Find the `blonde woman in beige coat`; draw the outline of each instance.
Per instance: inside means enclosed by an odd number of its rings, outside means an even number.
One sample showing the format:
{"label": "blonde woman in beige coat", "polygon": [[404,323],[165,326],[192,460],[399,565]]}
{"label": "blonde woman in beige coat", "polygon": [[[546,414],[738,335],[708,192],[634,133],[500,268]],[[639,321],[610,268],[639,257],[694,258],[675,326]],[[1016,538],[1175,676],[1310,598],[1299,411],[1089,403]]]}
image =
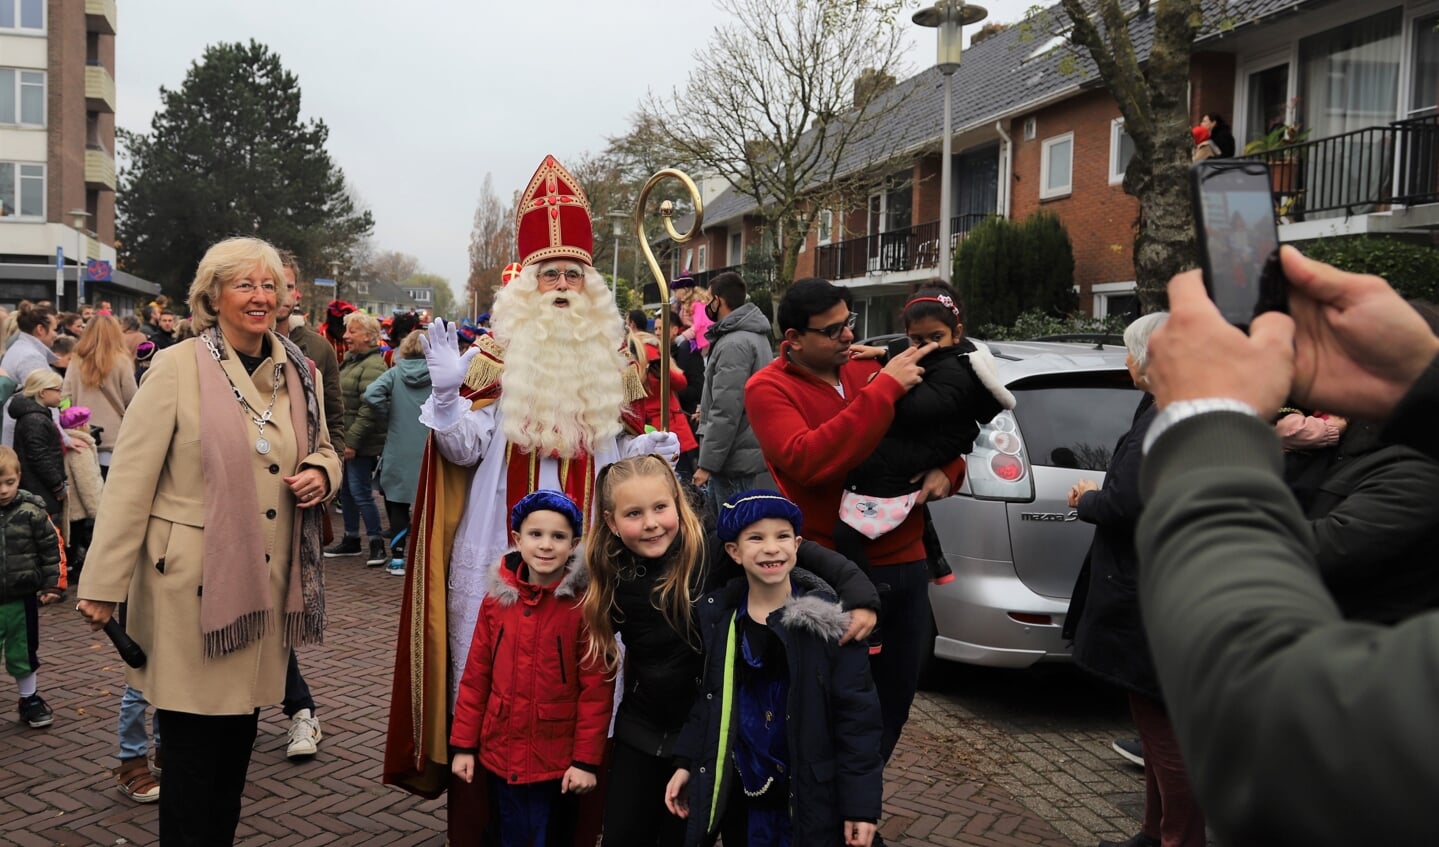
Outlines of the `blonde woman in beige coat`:
{"label": "blonde woman in beige coat", "polygon": [[137,391],[133,358],[125,343],[120,323],[112,316],[103,315],[93,318],[76,347],[62,386],[62,392],[76,406],[83,406],[91,410],[90,424],[103,428],[96,453],[103,473],[107,473],[125,411]]}
{"label": "blonde woman in beige coat", "polygon": [[324,623],[320,547],[324,505],[340,482],[340,462],[329,442],[320,388],[303,353],[270,330],[284,278],[279,256],[269,244],[253,238],[233,238],[213,246],[201,261],[188,300],[199,334],[158,354],[128,410],[115,450],[89,556],[78,591],[78,610],[97,628],[111,618],[117,602],[128,601],[128,632],[148,655],[148,662],[126,678],[157,708],[165,755],[160,804],[160,838],[165,846],[232,844],[260,707],[281,702],[290,649],[321,641]]}

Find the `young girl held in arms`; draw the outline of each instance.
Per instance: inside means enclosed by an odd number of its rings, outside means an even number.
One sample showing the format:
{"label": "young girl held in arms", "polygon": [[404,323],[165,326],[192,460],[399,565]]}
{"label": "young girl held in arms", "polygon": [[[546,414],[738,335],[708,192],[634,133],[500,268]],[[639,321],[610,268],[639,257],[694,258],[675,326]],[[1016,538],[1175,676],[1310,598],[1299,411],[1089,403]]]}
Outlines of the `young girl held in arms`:
{"label": "young girl held in arms", "polygon": [[[674,747],[697,695],[703,660],[694,604],[700,596],[722,585],[737,569],[716,540],[705,537],[699,518],[680,492],[679,483],[668,462],[654,455],[618,461],[604,469],[597,480],[597,498],[602,514],[586,547],[591,583],[583,603],[593,651],[586,661],[601,661],[613,670],[619,668],[618,634],[624,643],[623,694],[615,717],[604,825],[604,844],[613,847],[676,847],[684,842],[684,821],[667,811],[663,795],[674,770]],[[844,639],[863,638],[873,624],[878,598],[869,580],[849,561],[809,541],[796,546],[798,563],[830,584],[854,617]]]}
{"label": "young girl held in arms", "polygon": [[489,591],[483,601],[458,694],[451,736],[453,774],[468,783],[475,779],[477,759],[491,785],[491,832],[503,847],[573,844],[576,819],[573,797],[593,790],[604,755],[615,684],[602,663],[589,649],[579,601],[588,579],[584,564],[574,556],[583,529],[580,509],[561,491],[539,490],[521,499],[510,513],[514,550],[493,566]]}
{"label": "young girl held in arms", "polygon": [[[946,465],[971,450],[981,423],[987,423],[1003,410],[1015,408],[1014,396],[1001,383],[987,348],[964,337],[964,308],[958,293],[940,279],[924,283],[906,302],[902,314],[907,338],[901,346],[921,346],[933,342],[939,346],[918,362],[924,370],[923,381],[896,403],[894,421],[873,454],[848,474],[834,537],[837,550],[862,566],[868,566],[863,545],[898,526],[918,503],[919,481],[927,470]],[[936,583],[953,578],[942,558],[935,530],[926,512],[925,548]],[[852,346],[855,358],[882,358],[896,350]]]}

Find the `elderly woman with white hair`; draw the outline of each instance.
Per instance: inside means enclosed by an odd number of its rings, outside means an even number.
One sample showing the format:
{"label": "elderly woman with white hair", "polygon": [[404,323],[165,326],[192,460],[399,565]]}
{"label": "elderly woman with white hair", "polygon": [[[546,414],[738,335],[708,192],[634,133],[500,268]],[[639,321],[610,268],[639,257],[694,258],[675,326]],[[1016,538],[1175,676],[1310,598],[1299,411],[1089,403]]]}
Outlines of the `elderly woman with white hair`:
{"label": "elderly woman with white hair", "polygon": [[[344,536],[324,552],[326,557],[346,557],[365,554],[368,566],[388,565],[390,557],[373,491],[373,481],[377,463],[385,447],[386,429],[369,421],[374,412],[363,399],[367,390],[388,368],[380,348],[381,324],[375,317],[361,312],[352,312],[344,316],[346,353],[340,365],[339,380],[344,406],[345,457],[344,486],[341,501]],[[362,545],[359,536],[361,519],[370,540],[367,547]]]}
{"label": "elderly woman with white hair", "polygon": [[[1137,587],[1139,561],[1133,538],[1142,508],[1139,487],[1143,440],[1157,412],[1153,396],[1145,391],[1137,406],[1131,428],[1118,440],[1101,488],[1088,479],[1078,482],[1070,492],[1069,503],[1081,520],[1096,525],[1094,538],[1066,617],[1065,634],[1073,638],[1073,659],[1083,669],[1126,690],[1143,750],[1146,790],[1142,831],[1122,842],[1100,841],[1107,847],[1159,847],[1160,843],[1182,847],[1204,847],[1205,822],[1189,782],[1173,730],[1165,709],[1142,624]],[[1136,388],[1146,390],[1149,337],[1169,316],[1162,312],[1142,316],[1125,329],[1126,363]]]}
{"label": "elderly woman with white hair", "polygon": [[142,668],[127,670],[127,682],[156,707],[165,753],[159,816],[160,841],[168,847],[233,843],[260,707],[281,702],[291,649],[321,642],[325,621],[321,552],[324,503],[339,485],[340,463],[329,441],[320,387],[302,350],[271,330],[284,276],[274,247],[256,238],[232,238],[211,246],[199,263],[187,300],[199,335],[158,353],[121,426],[80,589],[78,609],[96,629],[110,620],[119,601],[128,603],[128,632],[149,656]]}

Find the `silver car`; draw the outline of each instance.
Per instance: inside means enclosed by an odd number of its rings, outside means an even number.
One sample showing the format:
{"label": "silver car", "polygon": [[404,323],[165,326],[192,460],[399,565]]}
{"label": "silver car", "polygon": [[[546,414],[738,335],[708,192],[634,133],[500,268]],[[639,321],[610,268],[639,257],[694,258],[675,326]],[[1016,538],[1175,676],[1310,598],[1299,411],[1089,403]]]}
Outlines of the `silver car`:
{"label": "silver car", "polygon": [[1069,647],[1060,634],[1073,587],[1094,533],[1067,504],[1068,491],[1082,478],[1101,482],[1116,441],[1130,427],[1140,395],[1129,378],[1122,344],[1037,342],[991,342],[999,374],[1016,398],[1016,408],[983,427],[970,456],[964,483],[954,495],[930,505],[944,554],[957,578],[929,589],[935,630],[934,657],[973,664],[1019,668],[1042,661],[1069,659]]}

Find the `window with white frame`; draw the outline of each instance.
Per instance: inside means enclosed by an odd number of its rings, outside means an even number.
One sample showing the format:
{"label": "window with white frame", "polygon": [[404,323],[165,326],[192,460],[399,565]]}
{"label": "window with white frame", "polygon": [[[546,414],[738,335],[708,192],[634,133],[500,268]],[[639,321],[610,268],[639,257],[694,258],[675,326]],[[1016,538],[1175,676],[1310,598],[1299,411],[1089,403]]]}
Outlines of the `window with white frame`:
{"label": "window with white frame", "polygon": [[1110,184],[1117,184],[1122,182],[1129,163],[1135,152],[1135,144],[1125,130],[1124,120],[1120,118],[1115,118],[1111,126],[1109,180]]}
{"label": "window with white frame", "polygon": [[13,125],[43,127],[45,123],[45,91],[46,77],[45,72],[0,67],[0,125]]}
{"label": "window with white frame", "polygon": [[12,162],[0,162],[0,219],[43,220],[45,216],[45,188],[46,166],[40,163]]}
{"label": "window with white frame", "polygon": [[833,211],[829,209],[822,209],[817,216],[817,244],[822,245],[826,245],[831,243],[833,239]]}
{"label": "window with white frame", "polygon": [[743,263],[743,238],[742,231],[737,230],[729,234],[729,265],[734,266],[739,265]]}
{"label": "window with white frame", "polygon": [[0,0],[0,32],[18,32],[24,34],[39,34],[45,32],[45,0]]}
{"label": "window with white frame", "polygon": [[1042,144],[1040,198],[1045,199],[1069,195],[1072,189],[1072,174],[1074,138],[1071,132],[1044,140]]}
{"label": "window with white frame", "polygon": [[1091,287],[1093,316],[1097,318],[1114,317],[1137,318],[1139,314],[1140,304],[1138,299],[1136,282],[1132,281],[1125,282],[1103,283],[1095,284]]}
{"label": "window with white frame", "polygon": [[707,245],[699,245],[697,248],[697,261],[696,272],[703,272],[708,270],[707,263]]}

